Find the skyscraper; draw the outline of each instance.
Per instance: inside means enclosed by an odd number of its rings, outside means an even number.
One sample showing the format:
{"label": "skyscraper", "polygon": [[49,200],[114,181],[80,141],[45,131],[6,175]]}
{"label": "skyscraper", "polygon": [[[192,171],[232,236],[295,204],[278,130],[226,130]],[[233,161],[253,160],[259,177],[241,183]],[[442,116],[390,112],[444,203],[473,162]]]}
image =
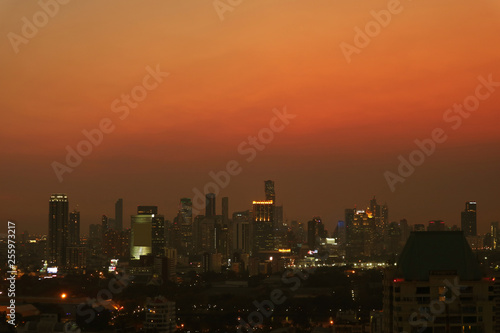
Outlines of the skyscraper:
{"label": "skyscraper", "polygon": [[68,246],[79,246],[80,244],[80,212],[79,212],[75,210],[70,213],[68,229]]}
{"label": "skyscraper", "polygon": [[137,215],[132,215],[131,218],[130,252],[130,260],[139,260],[141,255],[152,254],[152,237],[153,233],[152,230],[153,218],[157,213],[157,206],[138,206]]}
{"label": "skyscraper", "polygon": [[466,210],[461,213],[461,228],[464,233],[465,236],[477,236],[476,213],[476,205],[477,205],[476,201],[469,201],[464,204],[466,205],[465,209]]}
{"label": "skyscraper", "polygon": [[492,249],[497,249],[499,246],[498,241],[499,243],[499,237],[498,239],[499,233],[499,222],[497,221],[495,222],[491,222],[490,227],[490,232],[492,239]]}
{"label": "skyscraper", "polygon": [[165,223],[163,215],[155,215],[152,219],[152,254],[155,256],[160,256],[164,255],[165,250],[166,246],[165,231]]}
{"label": "skyscraper", "polygon": [[214,217],[216,214],[216,194],[212,193],[208,193],[207,195],[206,193],[206,211],[205,216],[208,217]]}
{"label": "skyscraper", "polygon": [[181,240],[180,241],[181,249],[179,249],[181,254],[189,254],[193,249],[193,227],[192,206],[192,202],[190,198],[180,198],[180,209],[179,211],[181,219],[180,230],[180,236]]}
{"label": "skyscraper", "polygon": [[253,221],[252,225],[253,233],[253,249],[255,253],[261,251],[267,251],[274,250],[274,202],[271,200],[264,201],[253,201]]}
{"label": "skyscraper", "polygon": [[229,201],[228,197],[223,197],[222,200],[222,215],[223,223],[226,224],[229,222]]}
{"label": "skyscraper", "polygon": [[237,212],[233,213],[233,235],[232,239],[233,243],[233,249],[245,253],[249,254],[251,250],[250,243],[250,226],[252,218],[252,214],[249,210],[242,212]]}
{"label": "skyscraper", "polygon": [[265,181],[265,197],[267,201],[271,200],[276,203],[275,194],[274,181],[270,180],[266,180],[268,181]]}
{"label": "skyscraper", "polygon": [[116,230],[121,231],[123,230],[123,198],[122,200],[121,198],[117,200],[115,204],[115,222]]}
{"label": "skyscraper", "polygon": [[47,254],[48,256],[47,260],[50,265],[59,266],[65,265],[66,261],[66,248],[68,245],[68,225],[69,221],[68,216],[68,198],[66,194],[52,194],[49,201],[49,229]]}

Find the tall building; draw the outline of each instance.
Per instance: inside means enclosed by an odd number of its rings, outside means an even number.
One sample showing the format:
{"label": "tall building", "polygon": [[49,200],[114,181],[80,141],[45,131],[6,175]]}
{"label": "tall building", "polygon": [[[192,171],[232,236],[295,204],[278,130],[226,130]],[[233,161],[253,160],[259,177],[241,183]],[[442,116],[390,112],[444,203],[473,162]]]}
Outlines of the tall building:
{"label": "tall building", "polygon": [[166,248],[165,225],[165,221],[163,215],[156,215],[152,217],[152,252],[153,256],[160,256],[164,255],[165,248]]}
{"label": "tall building", "polygon": [[492,244],[492,249],[497,249],[499,246],[499,223],[498,221],[494,222],[491,222],[490,227],[490,232],[492,240],[491,242]]}
{"label": "tall building", "polygon": [[349,260],[356,260],[363,257],[368,257],[377,254],[377,250],[382,243],[379,239],[379,234],[377,231],[377,220],[369,209],[365,210],[352,210],[354,212],[346,211],[346,220],[348,221],[347,228],[347,235],[348,241],[346,249],[346,255]]}
{"label": "tall building", "polygon": [[268,181],[265,181],[265,197],[266,201],[271,201],[276,202],[275,192],[274,181],[270,180],[266,180]]}
{"label": "tall building", "polygon": [[222,200],[222,220],[224,224],[228,224],[229,222],[229,198],[227,197],[223,197]]}
{"label": "tall building", "polygon": [[139,260],[141,256],[144,256],[152,253],[153,218],[157,215],[157,206],[138,206],[137,215],[132,215],[131,218],[130,250],[130,260]]}
{"label": "tall building", "polygon": [[254,254],[260,251],[269,251],[274,250],[274,201],[270,200],[263,201],[253,201],[253,211],[252,236]]}
{"label": "tall building", "polygon": [[106,232],[109,227],[108,218],[106,215],[102,215],[101,219],[102,231],[104,233]]}
{"label": "tall building", "polygon": [[80,212],[79,212],[75,210],[70,213],[68,229],[68,246],[79,246],[80,244]]}
{"label": "tall building", "polygon": [[249,254],[251,250],[251,246],[250,242],[251,238],[250,231],[250,227],[252,219],[252,212],[248,210],[243,212],[235,212],[232,217],[233,221],[233,225],[232,229],[233,235],[232,239],[233,243],[232,248],[236,251]]}
{"label": "tall building", "polygon": [[327,234],[326,236],[324,225],[322,222],[320,217],[312,217],[314,218],[310,221],[309,221],[307,226],[308,228],[308,246],[310,250],[318,249],[319,245],[319,239],[322,238],[326,238]]}
{"label": "tall building", "polygon": [[66,262],[66,248],[68,245],[68,233],[69,229],[68,222],[69,224],[68,213],[68,198],[66,194],[62,194],[52,194],[49,201],[49,231],[47,247],[47,252],[49,265],[60,266],[62,267]]}
{"label": "tall building", "polygon": [[192,202],[190,198],[180,198],[180,213],[182,220],[180,226],[180,248],[181,254],[189,254],[193,249],[193,227],[192,206]]}
{"label": "tall building", "polygon": [[207,195],[206,193],[206,211],[205,216],[208,217],[214,217],[216,214],[216,194],[212,193],[208,193]]}
{"label": "tall building", "polygon": [[476,201],[469,201],[464,204],[466,205],[465,210],[461,214],[461,228],[465,236],[477,236],[476,212],[476,208],[477,204]]}
{"label": "tall building", "polygon": [[123,230],[123,199],[120,198],[116,201],[115,206],[115,222],[116,230],[121,231]]}
{"label": "tall building", "polygon": [[497,296],[495,292],[495,279],[487,276],[483,272],[462,231],[429,231],[427,232],[412,232],[400,256],[396,267],[386,269],[383,284],[383,332],[393,333],[406,332],[477,332],[489,333],[498,331],[494,328],[495,322],[494,301]]}

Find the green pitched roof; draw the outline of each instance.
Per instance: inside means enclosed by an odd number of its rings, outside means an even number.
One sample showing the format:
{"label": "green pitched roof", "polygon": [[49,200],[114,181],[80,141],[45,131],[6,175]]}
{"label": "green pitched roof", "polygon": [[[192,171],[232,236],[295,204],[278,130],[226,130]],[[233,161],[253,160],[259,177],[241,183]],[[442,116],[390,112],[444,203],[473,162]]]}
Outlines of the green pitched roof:
{"label": "green pitched roof", "polygon": [[483,275],[480,266],[467,241],[462,231],[428,231],[426,232],[412,232],[402,252],[397,264],[398,273],[406,280],[429,280],[429,271],[456,271],[461,280],[480,280]]}

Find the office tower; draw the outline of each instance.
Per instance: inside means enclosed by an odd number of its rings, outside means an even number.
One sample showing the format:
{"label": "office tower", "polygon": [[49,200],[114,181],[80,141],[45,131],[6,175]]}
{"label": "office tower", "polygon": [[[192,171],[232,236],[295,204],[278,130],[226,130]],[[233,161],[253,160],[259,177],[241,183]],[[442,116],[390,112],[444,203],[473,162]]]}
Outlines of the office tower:
{"label": "office tower", "polygon": [[172,333],[176,331],[176,325],[175,302],[169,301],[163,297],[159,297],[151,298],[147,298],[145,306],[145,312],[146,312],[144,325],[143,325],[145,333],[150,333],[154,332],[163,333]]}
{"label": "office tower", "polygon": [[412,332],[497,332],[494,328],[496,315],[495,302],[498,296],[494,278],[486,276],[461,231],[412,232],[400,256],[396,267],[387,268],[384,275],[383,285],[383,331],[389,333]]}
{"label": "office tower", "polygon": [[251,239],[250,231],[250,227],[252,218],[252,214],[250,210],[242,212],[235,212],[232,217],[233,221],[233,235],[232,239],[233,243],[233,250],[244,253],[250,253],[251,249],[250,239]]}
{"label": "office tower", "polygon": [[109,227],[108,221],[108,217],[106,215],[102,215],[101,219],[102,233],[104,234],[107,230]]}
{"label": "office tower", "polygon": [[229,202],[228,197],[223,197],[222,200],[222,220],[224,224],[228,224],[229,222]]}
{"label": "office tower", "polygon": [[406,244],[406,242],[410,234],[410,228],[406,219],[401,219],[399,224],[401,231],[401,241],[402,245]]}
{"label": "office tower", "polygon": [[446,226],[444,221],[440,220],[432,220],[428,222],[427,232],[428,231],[446,231]]}
{"label": "office tower", "polygon": [[347,241],[346,230],[346,226],[344,221],[338,221],[337,226],[337,243],[338,243],[343,246],[345,246]]}
{"label": "office tower", "polygon": [[491,242],[492,246],[492,249],[497,249],[499,246],[498,241],[499,243],[499,222],[497,221],[495,222],[491,222],[490,227],[490,232],[492,240]]}
{"label": "office tower", "polygon": [[131,218],[130,250],[130,260],[139,260],[141,256],[145,255],[152,254],[152,237],[153,233],[152,231],[153,219],[157,213],[157,206],[138,206],[137,215],[132,215]]}
{"label": "office tower", "polygon": [[156,206],[138,206],[137,210],[137,214],[140,215],[154,215],[158,214],[158,207]]}
{"label": "office tower", "polygon": [[88,246],[90,253],[91,256],[98,256],[101,254],[102,248],[103,236],[102,229],[102,225],[100,224],[90,224],[89,227],[89,233]]}
{"label": "office tower", "polygon": [[216,195],[213,193],[209,193],[207,194],[206,195],[206,205],[205,216],[208,217],[214,217],[216,214]]}
{"label": "office tower", "polygon": [[116,220],[114,218],[108,217],[108,229],[117,230],[116,227]]}
{"label": "office tower", "polygon": [[353,227],[352,222],[353,224],[354,215],[356,211],[356,209],[354,208],[347,208],[349,209],[345,209],[345,216],[346,234],[347,242],[349,245],[351,238],[352,234],[351,231]]}
{"label": "office tower", "polygon": [[469,236],[477,236],[476,213],[476,208],[477,204],[476,201],[469,201],[465,203],[466,205],[465,209],[466,210],[461,213],[461,227],[463,232],[466,237]]}
{"label": "office tower", "polygon": [[121,198],[117,200],[115,204],[115,224],[116,230],[121,231],[123,230],[123,198],[122,200]]}
{"label": "office tower", "polygon": [[355,210],[352,214],[346,210],[346,220],[350,219],[350,224],[347,225],[348,237],[348,242],[346,250],[346,254],[349,260],[356,260],[363,257],[368,257],[377,253],[383,242],[377,238],[378,234],[377,232],[376,219],[368,208],[367,210]]}
{"label": "office tower", "polygon": [[326,238],[325,229],[320,217],[313,217],[313,219],[312,220],[308,222],[308,245],[310,250],[318,249],[319,245],[319,239],[322,238]]}
{"label": "office tower", "polygon": [[152,252],[153,256],[163,256],[166,247],[165,230],[165,223],[163,215],[155,215],[152,219]]}
{"label": "office tower", "polygon": [[265,197],[266,201],[271,201],[276,202],[275,194],[274,181],[270,180],[266,180],[268,181],[265,181]]}
{"label": "office tower", "polygon": [[399,253],[401,249],[401,234],[402,234],[400,226],[397,222],[390,222],[387,228],[387,237],[386,248],[388,253],[393,254],[399,254]]}
{"label": "office tower", "polygon": [[68,246],[79,246],[80,244],[80,212],[79,212],[75,210],[70,213],[69,221],[68,234],[69,237],[68,242]]}
{"label": "office tower", "polygon": [[180,210],[179,210],[181,218],[180,231],[180,240],[181,254],[188,255],[193,249],[193,227],[192,206],[192,202],[190,198],[181,198],[180,201]]}
{"label": "office tower", "polygon": [[68,216],[68,198],[66,194],[52,194],[49,201],[49,231],[47,248],[48,256],[47,260],[50,265],[62,267],[66,262],[66,248],[68,245],[68,225],[69,221]]}
{"label": "office tower", "polygon": [[254,254],[260,251],[270,251],[274,250],[274,202],[270,199],[265,201],[253,201],[253,224],[252,222],[253,246]]}

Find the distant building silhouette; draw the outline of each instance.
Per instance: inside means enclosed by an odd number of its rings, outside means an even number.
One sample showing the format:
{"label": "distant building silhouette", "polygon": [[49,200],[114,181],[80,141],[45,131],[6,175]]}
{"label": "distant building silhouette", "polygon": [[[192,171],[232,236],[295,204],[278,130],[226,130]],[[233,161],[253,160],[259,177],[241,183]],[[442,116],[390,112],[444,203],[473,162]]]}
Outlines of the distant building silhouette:
{"label": "distant building silhouette", "polygon": [[69,231],[68,206],[68,198],[66,194],[57,193],[59,194],[52,194],[49,201],[49,230],[47,246],[47,260],[50,266],[51,265],[63,267],[66,263],[66,248],[69,242],[68,235]]}
{"label": "distant building silhouette", "polygon": [[469,201],[464,204],[466,205],[465,210],[461,214],[461,227],[463,232],[465,236],[477,236],[476,210],[477,205],[476,201]]}

